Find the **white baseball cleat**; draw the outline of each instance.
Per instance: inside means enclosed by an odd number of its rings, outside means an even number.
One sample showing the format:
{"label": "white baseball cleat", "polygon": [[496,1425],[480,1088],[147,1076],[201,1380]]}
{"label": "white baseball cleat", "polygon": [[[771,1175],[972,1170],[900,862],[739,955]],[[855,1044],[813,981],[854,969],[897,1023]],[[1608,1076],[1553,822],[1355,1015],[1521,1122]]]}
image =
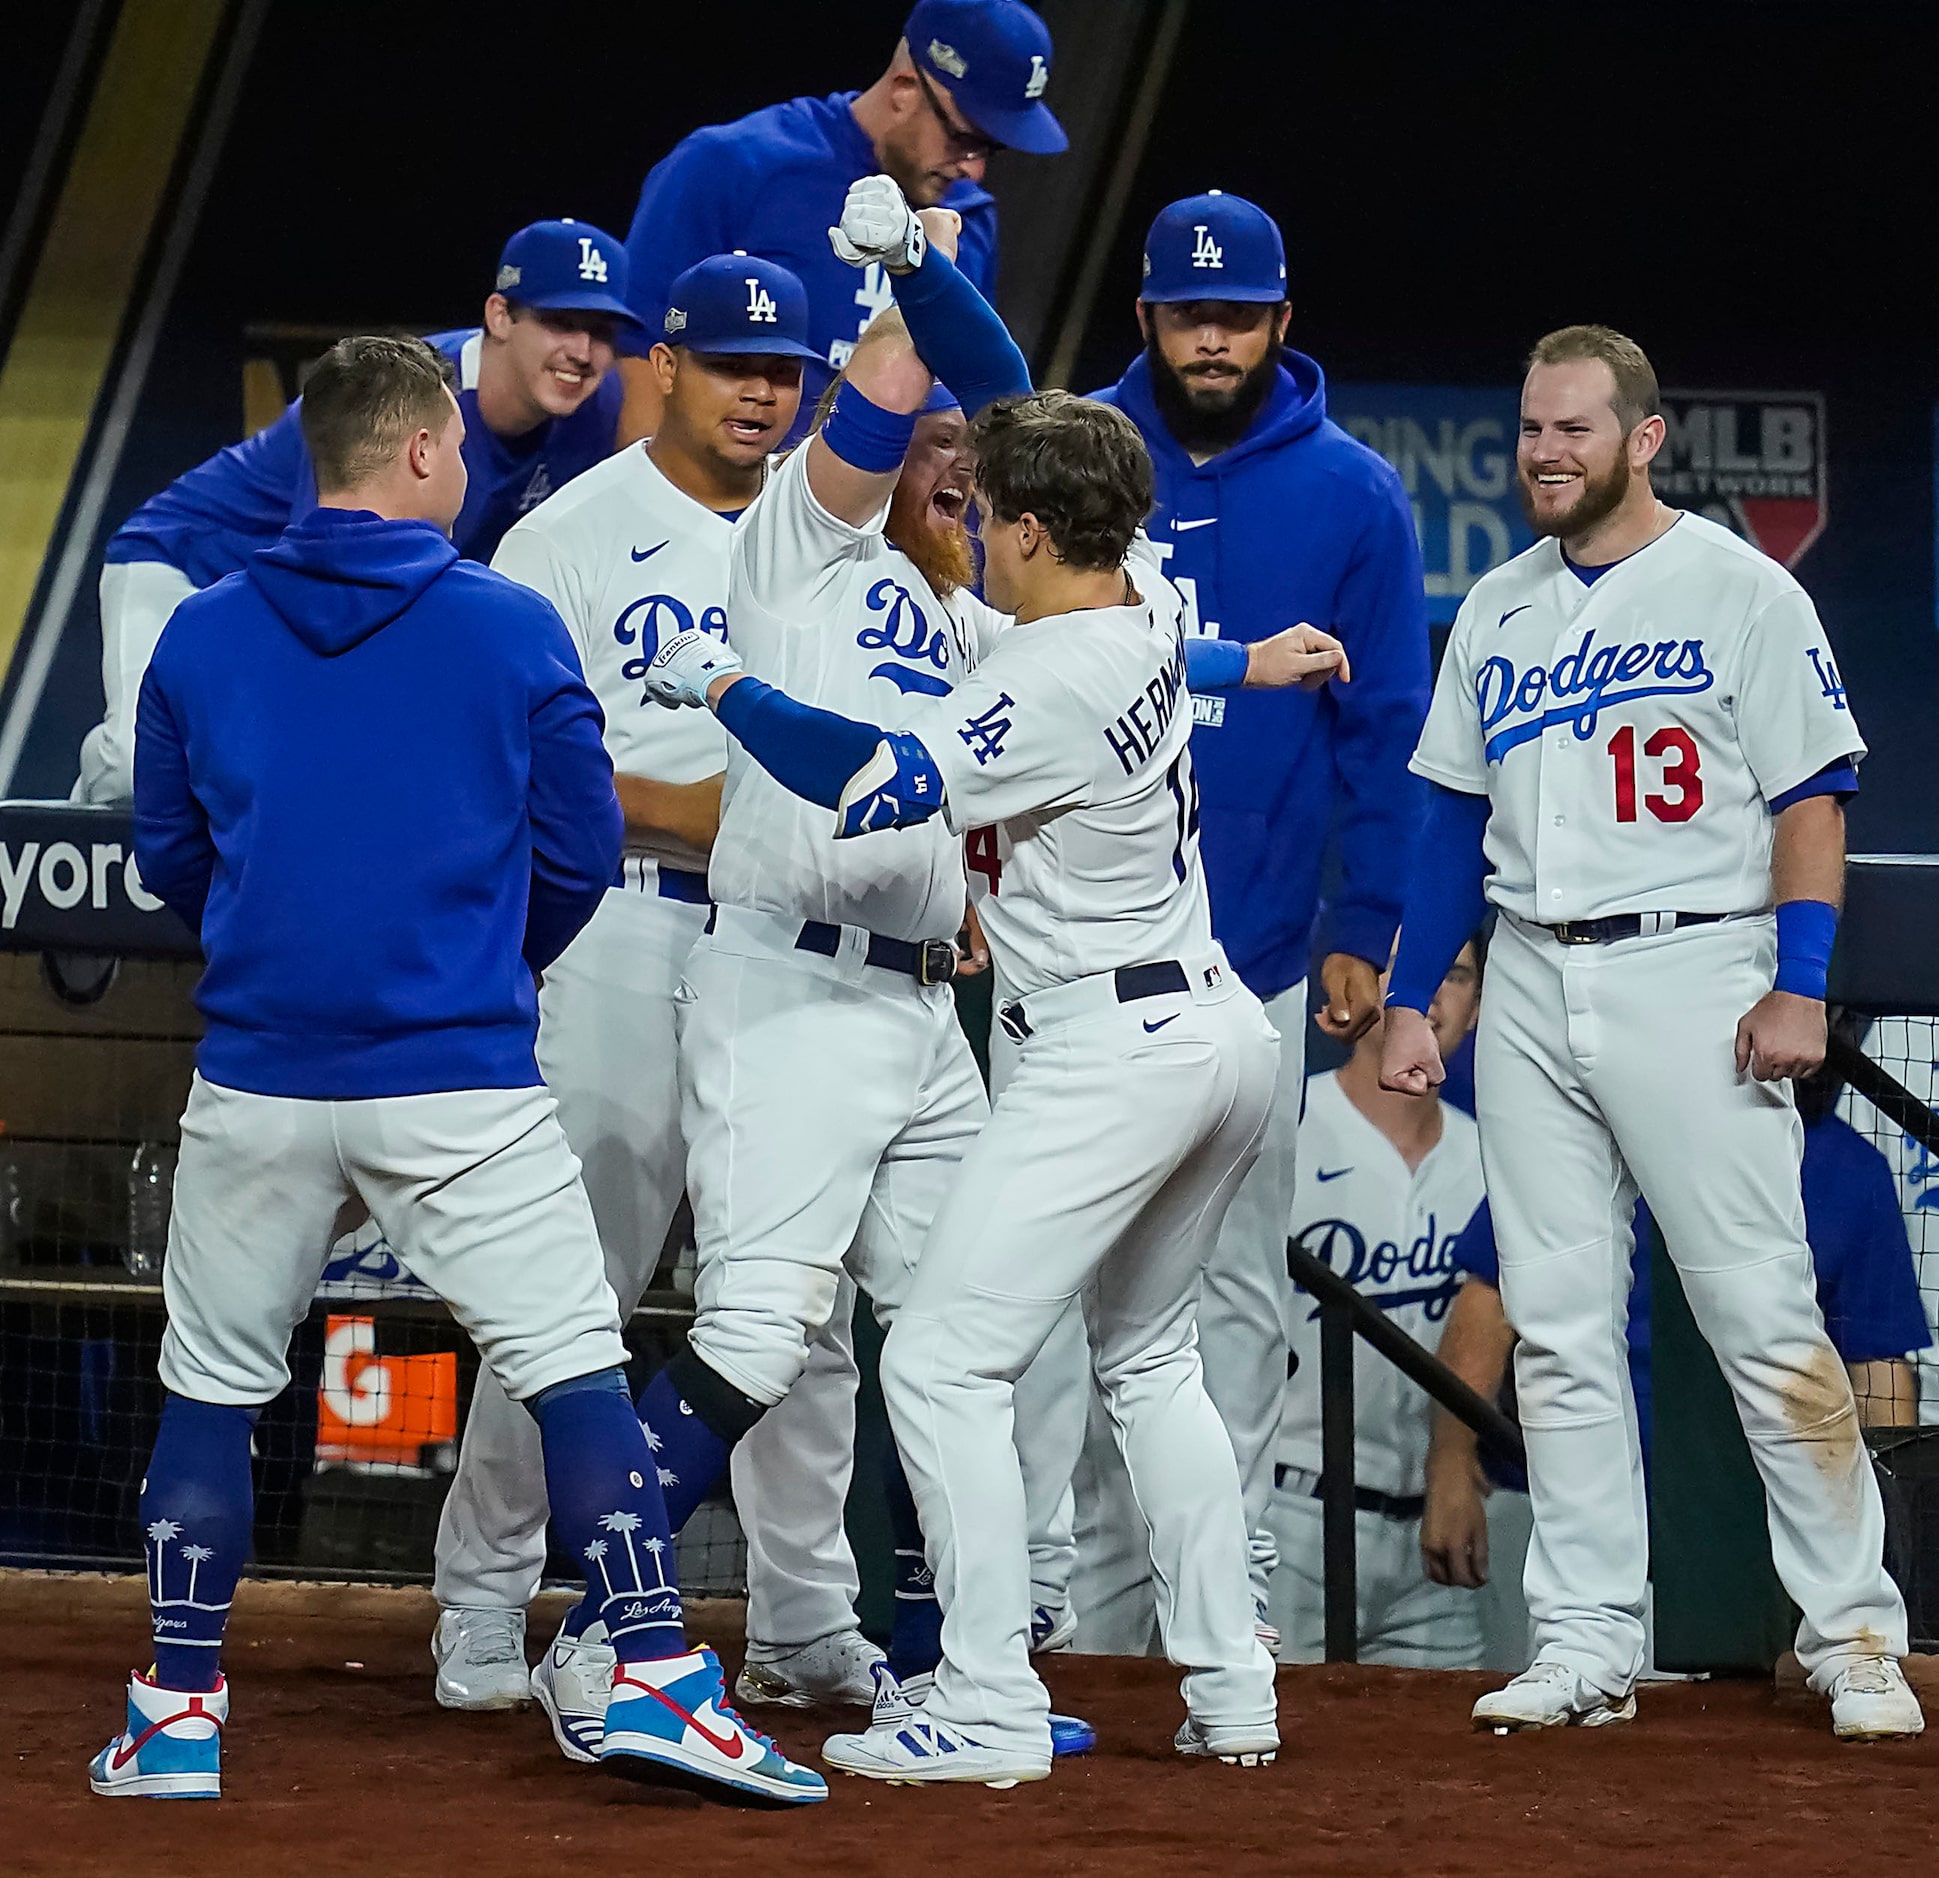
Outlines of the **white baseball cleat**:
{"label": "white baseball cleat", "polygon": [[1269,1724],[1258,1727],[1211,1727],[1189,1715],[1174,1737],[1176,1752],[1189,1757],[1215,1759],[1227,1764],[1248,1767],[1268,1766],[1274,1763],[1280,1744],[1277,1728]]}
{"label": "white baseball cleat", "polygon": [[897,1721],[876,1720],[864,1734],[837,1734],[826,1739],[822,1751],[823,1762],[839,1771],[896,1784],[980,1784],[1000,1790],[1048,1777],[1051,1764],[1049,1752],[1038,1755],[983,1744],[957,1728],[925,1716],[920,1708],[911,1708]]}
{"label": "white baseball cleat", "polygon": [[1471,1710],[1475,1729],[1505,1732],[1564,1726],[1601,1727],[1632,1721],[1637,1713],[1633,1690],[1612,1698],[1565,1664],[1539,1661],[1500,1690],[1482,1696]]}
{"label": "white baseball cleat", "polygon": [[544,1710],[559,1748],[567,1759],[587,1764],[596,1761],[603,1741],[606,1710],[610,1700],[615,1660],[603,1623],[596,1620],[577,1638],[567,1636],[563,1627],[530,1673],[530,1694]]}
{"label": "white baseball cleat", "polygon": [[1870,1657],[1848,1661],[1833,1677],[1829,1686],[1834,1736],[1842,1740],[1865,1741],[1918,1736],[1926,1724],[1919,1700],[1907,1683],[1899,1661],[1890,1657]]}
{"label": "white baseball cleat", "polygon": [[467,1711],[494,1711],[518,1707],[532,1699],[524,1651],[526,1620],[523,1610],[474,1607],[448,1607],[442,1611],[430,1647],[437,1667],[436,1700],[444,1708]]}
{"label": "white baseball cleat", "polygon": [[735,1683],[735,1700],[746,1705],[806,1708],[824,1704],[870,1707],[876,1695],[872,1667],[886,1660],[883,1651],[853,1628],[801,1646],[762,1645],[749,1641],[747,1657]]}
{"label": "white baseball cleat", "polygon": [[1075,1613],[1068,1605],[1055,1607],[1039,1604],[1033,1607],[1030,1631],[1030,1652],[1034,1655],[1058,1652],[1068,1648],[1074,1636],[1076,1625]]}

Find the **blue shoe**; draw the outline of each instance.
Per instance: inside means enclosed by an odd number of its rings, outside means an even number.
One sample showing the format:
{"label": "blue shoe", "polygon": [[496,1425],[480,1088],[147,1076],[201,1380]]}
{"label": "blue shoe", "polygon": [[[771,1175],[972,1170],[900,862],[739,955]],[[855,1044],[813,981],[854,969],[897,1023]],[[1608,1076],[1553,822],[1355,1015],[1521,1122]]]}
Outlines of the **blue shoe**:
{"label": "blue shoe", "polygon": [[1060,1758],[1088,1753],[1096,1747],[1097,1737],[1094,1727],[1080,1718],[1052,1712],[1049,1717],[1053,1756]]}
{"label": "blue shoe", "polygon": [[621,1663],[615,1670],[598,1756],[603,1769],[629,1778],[726,1789],[739,1794],[785,1804],[825,1801],[829,1788],[818,1774],[789,1760],[771,1740],[755,1731],[726,1703],[722,1672],[716,1654],[704,1648],[675,1658]]}
{"label": "blue shoe", "polygon": [[127,1729],[96,1756],[88,1768],[91,1789],[101,1795],[186,1799],[220,1798],[220,1736],[230,1713],[227,1680],[219,1680],[214,1692],[196,1693],[167,1690],[137,1672],[128,1685]]}

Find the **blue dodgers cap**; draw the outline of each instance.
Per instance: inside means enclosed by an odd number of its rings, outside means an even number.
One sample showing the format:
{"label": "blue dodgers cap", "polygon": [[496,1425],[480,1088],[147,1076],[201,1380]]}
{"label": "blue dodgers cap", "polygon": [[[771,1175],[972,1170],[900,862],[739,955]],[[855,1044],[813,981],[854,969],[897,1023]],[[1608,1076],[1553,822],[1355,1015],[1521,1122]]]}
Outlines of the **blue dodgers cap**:
{"label": "blue dodgers cap", "polygon": [[1275,302],[1288,298],[1287,273],[1281,232],[1271,216],[1246,199],[1215,190],[1169,204],[1155,219],[1144,243],[1142,301],[1156,303],[1207,300]]}
{"label": "blue dodgers cap", "polygon": [[808,302],[805,287],[791,271],[776,263],[739,250],[702,260],[678,276],[670,289],[661,338],[665,343],[703,353],[783,355],[818,359],[824,356],[808,343]]}
{"label": "blue dodgers cap", "polygon": [[1029,154],[1054,155],[1069,147],[1065,132],[1042,99],[1050,77],[1052,39],[1042,19],[1020,0],[918,0],[907,20],[904,36],[913,60],[929,77],[947,87],[960,113],[976,129],[997,142]]}
{"label": "blue dodgers cap", "polygon": [[628,260],[623,246],[595,225],[566,218],[527,225],[512,236],[501,252],[494,289],[514,302],[545,310],[571,310],[601,313],[631,328],[642,324],[626,302],[629,284]]}
{"label": "blue dodgers cap", "polygon": [[961,403],[957,396],[938,380],[917,413],[918,417],[961,410]]}

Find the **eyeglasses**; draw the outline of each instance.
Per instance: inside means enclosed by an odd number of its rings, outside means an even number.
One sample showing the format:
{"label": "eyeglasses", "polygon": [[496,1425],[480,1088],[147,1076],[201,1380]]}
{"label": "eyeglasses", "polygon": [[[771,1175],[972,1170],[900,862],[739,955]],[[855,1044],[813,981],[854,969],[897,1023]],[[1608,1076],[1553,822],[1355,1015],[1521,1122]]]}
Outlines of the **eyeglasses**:
{"label": "eyeglasses", "polygon": [[962,160],[986,159],[1003,146],[998,141],[951,117],[934,85],[918,65],[914,72],[927,102],[945,133],[952,153]]}

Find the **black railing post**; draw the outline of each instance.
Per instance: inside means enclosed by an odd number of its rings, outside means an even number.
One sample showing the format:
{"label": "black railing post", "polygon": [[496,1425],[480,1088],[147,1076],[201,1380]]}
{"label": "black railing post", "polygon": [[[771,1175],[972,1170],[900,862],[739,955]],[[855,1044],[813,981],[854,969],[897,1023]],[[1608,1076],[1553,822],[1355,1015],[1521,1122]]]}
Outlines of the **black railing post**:
{"label": "black railing post", "polygon": [[1357,1567],[1355,1518],[1354,1335],[1352,1316],[1343,1300],[1322,1299],[1320,1309],[1320,1356],[1324,1617],[1325,1661],[1351,1663],[1357,1661]]}

